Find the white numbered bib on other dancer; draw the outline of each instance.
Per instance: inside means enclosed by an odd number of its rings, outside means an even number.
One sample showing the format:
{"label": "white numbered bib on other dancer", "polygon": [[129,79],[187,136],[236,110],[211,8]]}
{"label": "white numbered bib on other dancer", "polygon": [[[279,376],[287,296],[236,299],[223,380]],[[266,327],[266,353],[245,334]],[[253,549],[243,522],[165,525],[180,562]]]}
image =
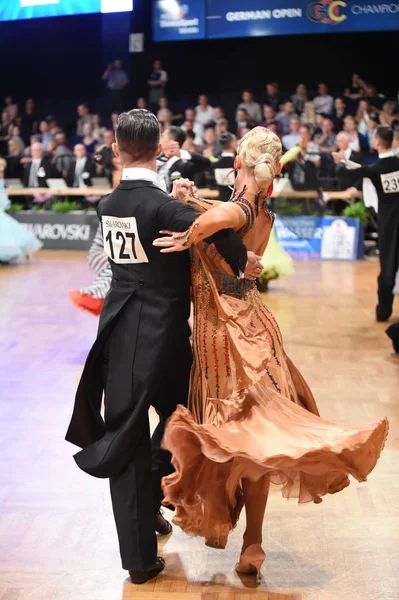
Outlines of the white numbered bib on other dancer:
{"label": "white numbered bib on other dancer", "polygon": [[117,218],[119,217],[102,216],[102,221],[104,249],[109,258],[114,262],[118,264],[133,264],[148,263],[149,261],[140,240],[137,225],[136,217]]}
{"label": "white numbered bib on other dancer", "polygon": [[397,172],[393,172],[381,175],[381,181],[384,193],[399,193],[399,171],[395,171]]}

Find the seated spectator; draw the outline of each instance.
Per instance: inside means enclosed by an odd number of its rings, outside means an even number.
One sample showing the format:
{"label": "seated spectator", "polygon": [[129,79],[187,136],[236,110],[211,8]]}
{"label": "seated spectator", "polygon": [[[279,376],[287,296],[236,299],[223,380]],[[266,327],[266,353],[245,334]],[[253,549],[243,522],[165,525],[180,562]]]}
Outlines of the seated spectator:
{"label": "seated spectator", "polygon": [[277,113],[280,108],[280,98],[278,84],[276,83],[267,83],[266,86],[266,93],[263,100],[263,103],[271,107]]}
{"label": "seated spectator", "polygon": [[39,126],[39,130],[41,137],[41,141],[43,148],[43,150],[46,150],[49,139],[50,140],[54,139],[55,136],[50,133],[49,128],[48,122],[46,120],[42,120],[44,121],[41,121]]}
{"label": "seated spectator", "polygon": [[217,140],[214,128],[210,127],[205,129],[203,137],[205,143],[202,149],[202,154],[211,160],[220,156],[222,152],[222,148],[218,140]]}
{"label": "seated spectator", "polygon": [[242,126],[244,127],[239,127],[237,130],[237,139],[240,140],[250,131],[251,131],[252,128],[247,126]]}
{"label": "seated spectator", "polygon": [[208,96],[204,94],[201,94],[198,99],[198,104],[195,110],[196,114],[196,122],[200,123],[204,127],[213,125],[215,121],[214,108],[208,104]]}
{"label": "seated spectator", "polygon": [[392,101],[388,101],[383,104],[382,110],[379,115],[381,124],[386,126],[393,127],[393,121],[398,119],[397,110],[397,106],[396,102]]}
{"label": "seated spectator", "polygon": [[56,154],[57,144],[54,138],[53,140],[49,140],[47,145],[46,152],[45,151],[46,156],[50,161],[53,167],[56,168]]}
{"label": "seated spectator", "polygon": [[300,126],[300,119],[296,116],[292,116],[290,123],[290,133],[282,136],[282,143],[285,150],[290,150],[299,144],[301,140],[301,137],[299,132]]}
{"label": "seated spectator", "polygon": [[334,101],[333,97],[328,94],[328,88],[325,83],[320,83],[318,86],[318,95],[313,99],[313,103],[315,108],[316,113],[327,115],[331,115],[333,111]]}
{"label": "seated spectator", "polygon": [[37,188],[48,187],[47,179],[57,174],[51,164],[50,160],[46,157],[42,143],[37,143],[37,142],[31,145],[31,160],[24,165],[23,178],[23,183],[25,188]]}
{"label": "seated spectator", "polygon": [[96,174],[99,176],[105,176],[109,181],[112,187],[114,182],[114,173],[117,178],[118,168],[116,162],[114,162],[114,155],[112,146],[115,141],[115,134],[113,129],[107,129],[104,134],[104,144],[101,146],[96,148],[96,153],[94,157],[96,164]]}
{"label": "seated spectator", "polygon": [[344,120],[344,131],[348,133],[349,137],[349,145],[353,151],[364,153],[368,152],[368,146],[366,138],[358,132],[356,122],[352,115],[347,115]]}
{"label": "seated spectator", "polygon": [[76,125],[76,137],[79,138],[83,137],[84,133],[83,132],[83,128],[86,123],[91,124],[93,118],[89,111],[88,103],[81,103],[77,108],[78,119]]}
{"label": "seated spectator", "polygon": [[26,99],[25,108],[23,117],[23,121],[25,141],[27,142],[32,134],[38,132],[38,124],[39,120],[36,111],[35,104],[32,98]]}
{"label": "seated spectator", "polygon": [[29,143],[30,145],[25,148],[24,155],[24,159],[23,157],[21,161],[23,165],[24,164],[31,161],[31,148],[33,144],[37,143],[41,143],[41,138],[40,134],[35,134],[31,136],[30,135]]}
{"label": "seated spectator", "polygon": [[23,156],[24,147],[19,140],[11,138],[8,143],[8,149],[7,164],[5,174],[5,179],[22,179],[23,167],[21,163],[21,159]]}
{"label": "seated spectator", "polygon": [[291,96],[292,104],[293,102],[294,109],[299,116],[304,111],[305,105],[308,100],[307,90],[306,86],[302,83],[297,85],[295,94]]}
{"label": "seated spectator", "polygon": [[380,124],[379,115],[375,113],[373,113],[369,115],[368,126],[368,130],[365,136],[369,149],[369,153],[373,154],[377,154],[375,150],[374,149],[373,142],[374,134],[379,124]]}
{"label": "seated spectator", "polygon": [[185,120],[181,128],[182,128],[184,132],[191,131],[195,134],[195,139],[194,144],[199,149],[203,144],[203,137],[204,129],[202,125],[196,119],[196,114],[195,109],[191,108],[187,108],[185,111]]}
{"label": "seated spectator", "polygon": [[234,162],[237,146],[237,138],[232,134],[227,132],[222,135],[219,140],[222,150],[221,156],[217,162],[212,163],[211,168],[214,175],[219,194],[218,200],[224,202],[229,200],[232,194],[232,189],[235,183]]}
{"label": "seated spectator", "polygon": [[262,119],[261,106],[253,100],[253,93],[248,90],[244,90],[242,96],[242,102],[238,106],[236,112],[236,119],[237,123],[239,122],[238,113],[240,109],[245,109],[249,116],[251,121],[258,125]]}
{"label": "seated spectator", "polygon": [[223,118],[218,121],[215,128],[215,132],[217,137],[221,137],[223,134],[228,132],[228,123],[227,119]]}
{"label": "seated spectator", "polygon": [[54,139],[56,135],[56,134],[62,132],[62,130],[59,125],[56,117],[52,115],[51,115],[46,118],[49,128],[49,134],[53,136]]}
{"label": "seated spectator", "polygon": [[319,168],[321,163],[320,148],[315,142],[311,140],[311,130],[307,124],[303,124],[300,126],[299,133],[301,138],[302,152],[302,157],[305,161],[309,161],[313,163],[317,169]]}
{"label": "seated spectator", "polygon": [[314,137],[314,141],[319,147],[321,152],[329,154],[336,151],[336,136],[333,130],[333,123],[331,118],[326,117],[322,119],[321,129],[321,133]]}
{"label": "seated spectator", "polygon": [[93,136],[93,129],[91,124],[87,123],[83,127],[83,137],[78,141],[85,146],[87,154],[90,156],[94,154],[95,146],[96,148],[97,142]]}
{"label": "seated spectator", "polygon": [[185,132],[186,134],[186,138],[184,144],[182,145],[182,149],[191,153],[192,152],[197,152],[199,148],[195,144],[195,136],[194,131],[190,130]]}
{"label": "seated spectator", "polygon": [[104,133],[106,129],[101,123],[101,116],[98,114],[94,114],[92,118],[92,135],[93,137],[96,141],[97,142],[101,144],[103,143],[103,139]]}
{"label": "seated spectator", "polygon": [[366,82],[364,89],[364,94],[363,98],[368,100],[371,106],[373,111],[377,111],[381,109],[383,105],[386,97],[382,94],[377,92],[375,85]]}
{"label": "seated spectator", "polygon": [[346,105],[344,101],[341,97],[337,97],[334,102],[333,118],[334,128],[335,131],[340,131],[343,129],[344,119],[347,114]]}
{"label": "seated spectator", "polygon": [[157,116],[159,123],[163,123],[168,120],[171,111],[168,107],[168,99],[164,96],[162,96],[159,100],[158,104],[159,108],[157,112]]}
{"label": "seated spectator", "polygon": [[87,156],[86,148],[84,144],[76,144],[74,148],[74,159],[72,160],[65,179],[68,187],[79,188],[93,185],[92,178],[95,174],[95,169],[94,164],[91,158]]}
{"label": "seated spectator", "polygon": [[304,124],[309,126],[311,133],[314,133],[317,124],[316,119],[316,114],[313,103],[312,101],[306,101],[304,107],[304,109],[301,115],[301,122]]}
{"label": "seated spectator", "polygon": [[143,97],[139,97],[137,100],[136,104],[136,108],[139,109],[144,109],[144,110],[148,109],[148,105],[147,100]]}
{"label": "seated spectator", "polygon": [[255,124],[251,119],[249,114],[245,108],[240,108],[239,110],[238,108],[236,115],[237,125],[237,129],[248,128],[249,130],[253,128]]}
{"label": "seated spectator", "polygon": [[173,123],[173,116],[172,112],[168,109],[166,109],[163,113],[163,120],[161,121],[159,121],[161,126],[162,130],[167,127],[172,125]]}
{"label": "seated spectator", "polygon": [[7,111],[4,110],[1,115],[0,132],[0,156],[6,156],[8,151],[8,142],[10,138],[10,134],[12,126],[12,124],[9,120]]}
{"label": "seated spectator", "polygon": [[270,129],[271,124],[276,124],[276,130],[277,134],[281,137],[283,131],[283,127],[281,122],[276,121],[276,113],[274,109],[270,106],[264,104],[263,110],[264,120],[259,124],[262,126]]}
{"label": "seated spectator", "polygon": [[17,116],[18,114],[18,105],[16,104],[11,96],[7,96],[5,99],[5,105],[3,110],[7,113],[7,117],[9,122],[13,122]]}
{"label": "seated spectator", "polygon": [[283,135],[290,133],[290,127],[291,119],[295,114],[295,113],[292,101],[287,101],[284,105],[283,110],[276,115],[276,121],[281,123]]}
{"label": "seated spectator", "polygon": [[364,99],[360,101],[357,112],[355,118],[358,130],[362,135],[366,136],[368,132],[369,117],[372,112],[370,104],[368,100]]}
{"label": "seated spectator", "polygon": [[65,178],[68,171],[72,162],[73,154],[69,147],[68,147],[65,133],[61,132],[56,134],[55,139],[56,144],[55,155],[55,165],[59,173]]}
{"label": "seated spectator", "polygon": [[21,131],[19,126],[13,125],[15,126],[12,126],[10,131],[11,137],[11,139],[15,140],[19,143],[22,148],[22,152],[23,152],[25,148],[25,144],[23,139],[21,135]]}
{"label": "seated spectator", "polygon": [[362,153],[358,151],[353,150],[350,144],[350,135],[345,131],[341,131],[336,135],[337,152],[342,154],[342,160],[349,161],[356,163],[360,165],[364,163],[364,157]]}
{"label": "seated spectator", "polygon": [[155,107],[159,105],[159,101],[161,97],[165,96],[165,91],[168,79],[168,73],[162,69],[162,64],[160,60],[155,60],[153,64],[153,69],[151,73],[148,81],[149,91],[149,101],[151,106]]}
{"label": "seated spectator", "polygon": [[226,118],[224,109],[219,106],[215,106],[217,107],[214,107],[214,115],[215,123],[217,124],[222,120]]}

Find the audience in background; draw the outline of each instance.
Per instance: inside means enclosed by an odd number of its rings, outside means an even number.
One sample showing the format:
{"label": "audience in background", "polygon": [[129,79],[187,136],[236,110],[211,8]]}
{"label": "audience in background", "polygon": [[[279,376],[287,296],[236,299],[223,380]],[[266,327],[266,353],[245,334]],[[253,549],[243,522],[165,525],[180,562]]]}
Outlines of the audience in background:
{"label": "audience in background", "polygon": [[[269,128],[281,138],[285,151],[301,143],[302,151],[297,165],[305,169],[303,185],[309,184],[311,172],[314,182],[319,177],[333,177],[335,172],[331,154],[336,148],[356,159],[374,162],[376,155],[373,146],[373,133],[380,122],[399,130],[399,95],[384,97],[371,83],[367,83],[355,73],[352,78],[352,85],[342,94],[330,95],[326,84],[320,82],[317,95],[311,93],[303,82],[297,85],[295,93],[280,93],[277,83],[267,83],[264,105],[260,105],[251,90],[244,90],[241,101],[233,112],[234,104],[229,106],[211,105],[206,94],[200,94],[196,108],[186,108],[184,114],[174,114],[165,95],[167,75],[159,61],[155,61],[153,73],[148,81],[150,108],[156,111],[162,128],[170,138],[167,152],[163,155],[170,167],[175,164],[186,173],[206,171],[199,183],[221,187],[221,171],[233,162],[236,142],[248,131],[258,124]],[[45,117],[30,97],[26,101],[20,114],[18,104],[8,95],[0,109],[0,155],[8,158],[7,178],[21,178],[33,187],[43,187],[48,176],[63,177],[72,186],[87,185],[87,172],[91,182],[94,175],[107,177],[111,183],[115,174],[114,157],[112,147],[119,111],[108,108],[105,113],[92,115],[86,102],[77,107],[76,131],[70,134],[68,121],[56,114]],[[120,61],[116,61],[107,71],[106,81],[127,81],[121,73]],[[147,108],[147,99],[139,96],[136,107]],[[297,168],[296,183],[302,177]],[[166,175],[170,186],[172,173]],[[226,200],[230,190],[225,186]],[[24,150],[25,142],[30,145]]]}
{"label": "audience in background", "polygon": [[106,86],[108,91],[109,110],[122,110],[124,103],[124,92],[129,82],[128,74],[122,69],[122,61],[119,59],[115,59],[113,63],[108,66],[102,77],[102,79],[106,82]]}

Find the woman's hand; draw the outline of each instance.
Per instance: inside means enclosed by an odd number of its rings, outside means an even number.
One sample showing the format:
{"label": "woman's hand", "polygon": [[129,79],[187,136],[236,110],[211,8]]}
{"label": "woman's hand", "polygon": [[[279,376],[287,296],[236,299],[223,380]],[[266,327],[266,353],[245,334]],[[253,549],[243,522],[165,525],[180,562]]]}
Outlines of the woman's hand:
{"label": "woman's hand", "polygon": [[185,251],[188,247],[182,245],[184,241],[185,236],[181,233],[166,231],[160,231],[161,234],[167,234],[166,237],[158,238],[153,241],[153,246],[161,248],[160,253],[169,253]]}

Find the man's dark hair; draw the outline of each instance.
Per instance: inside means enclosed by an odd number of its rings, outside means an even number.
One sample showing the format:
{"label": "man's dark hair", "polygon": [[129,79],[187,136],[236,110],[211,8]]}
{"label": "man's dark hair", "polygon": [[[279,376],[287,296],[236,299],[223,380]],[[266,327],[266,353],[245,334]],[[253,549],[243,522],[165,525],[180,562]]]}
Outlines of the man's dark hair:
{"label": "man's dark hair", "polygon": [[166,129],[169,135],[169,138],[175,141],[179,144],[180,147],[182,147],[186,139],[186,135],[184,131],[184,130],[179,127],[175,126],[171,126]]}
{"label": "man's dark hair", "polygon": [[377,113],[373,113],[369,115],[369,120],[371,120],[378,124],[380,123],[379,115]]}
{"label": "man's dark hair", "polygon": [[143,109],[133,109],[127,113],[125,112],[119,115],[116,126],[116,140],[120,153],[127,156],[133,162],[150,160],[156,156],[157,151],[160,140],[160,132],[159,123],[154,114],[147,110]]}
{"label": "man's dark hair", "polygon": [[381,141],[384,148],[389,149],[392,147],[394,136],[394,132],[392,128],[388,126],[380,125],[376,128],[376,129],[375,133]]}
{"label": "man's dark hair", "polygon": [[238,107],[238,112],[243,111],[241,112],[247,113],[245,114],[249,116],[248,110],[246,108],[240,107],[239,109]]}
{"label": "man's dark hair", "polygon": [[219,138],[219,142],[223,150],[230,148],[234,140],[234,136],[233,134],[229,132],[224,132]]}

